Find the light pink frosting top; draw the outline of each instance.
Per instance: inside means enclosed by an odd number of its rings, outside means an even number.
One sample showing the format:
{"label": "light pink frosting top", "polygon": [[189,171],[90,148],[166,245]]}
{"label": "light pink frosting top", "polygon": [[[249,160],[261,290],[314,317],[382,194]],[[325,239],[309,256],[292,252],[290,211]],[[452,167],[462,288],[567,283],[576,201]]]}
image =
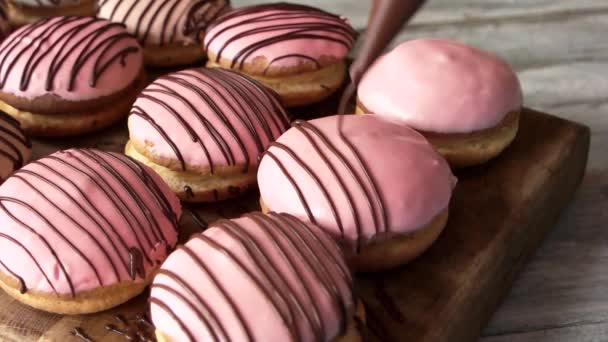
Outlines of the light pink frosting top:
{"label": "light pink frosting top", "polygon": [[403,43],[377,60],[364,76],[358,88],[358,98],[368,111],[423,131],[443,133],[468,133],[496,126],[509,112],[520,109],[522,105],[522,93],[518,79],[508,64],[492,54],[473,48],[458,42],[438,39],[419,39]]}
{"label": "light pink frosting top", "polygon": [[258,57],[265,57],[273,66],[282,67],[289,67],[297,65],[304,61],[317,61],[324,56],[340,59],[344,59],[352,47],[356,38],[356,34],[345,19],[312,7],[300,5],[282,3],[244,7],[231,11],[218,19],[206,34],[204,42],[207,49],[216,56],[240,63],[250,63]]}
{"label": "light pink frosting top", "polygon": [[364,245],[372,240],[415,231],[428,223],[441,211],[447,207],[456,181],[447,163],[420,134],[405,126],[394,124],[371,115],[362,116],[346,115],[328,117],[298,124],[286,132],[269,149],[261,161],[258,173],[258,182],[262,200],[270,210],[292,214],[299,218],[317,223],[341,243],[347,250],[354,251],[357,244]]}
{"label": "light pink frosting top", "polygon": [[98,19],[87,17],[55,17],[25,26],[14,32],[0,44],[0,90],[22,98],[33,99],[46,95],[53,95],[65,100],[76,101],[88,100],[114,94],[132,84],[142,70],[143,56],[138,43],[121,25]]}
{"label": "light pink frosting top", "polygon": [[173,341],[331,341],[342,332],[354,311],[352,279],[336,244],[317,227],[305,224],[293,217],[285,215],[252,213],[241,218],[228,221],[219,221],[202,234],[196,236],[169,256],[154,280],[151,292],[151,316],[155,327]]}
{"label": "light pink frosting top", "polygon": [[[142,276],[147,275],[152,268],[164,260],[168,252],[177,242],[176,220],[181,212],[178,199],[154,172],[124,155],[93,150],[80,150],[75,149],[56,153],[27,165],[7,180],[0,188],[0,271],[22,281],[24,289],[53,294],[69,295],[131,280],[134,273],[136,281],[142,281]],[[136,272],[131,271],[131,259],[133,259]]]}
{"label": "light pink frosting top", "polygon": [[128,121],[130,138],[148,146],[147,148],[156,156],[164,159],[181,160],[188,166],[199,168],[211,168],[219,166],[247,165],[253,167],[257,166],[257,158],[269,144],[281,135],[288,127],[289,120],[275,94],[252,79],[228,70],[203,68],[186,70],[161,77],[147,87],[135,102]]}
{"label": "light pink frosting top", "polygon": [[210,21],[215,18],[226,9],[228,0],[166,0],[162,1],[122,0],[100,0],[97,16],[104,19],[125,24],[128,31],[134,34],[144,45],[148,44],[161,45],[169,43],[188,45],[198,43],[200,38],[199,34],[203,33]]}

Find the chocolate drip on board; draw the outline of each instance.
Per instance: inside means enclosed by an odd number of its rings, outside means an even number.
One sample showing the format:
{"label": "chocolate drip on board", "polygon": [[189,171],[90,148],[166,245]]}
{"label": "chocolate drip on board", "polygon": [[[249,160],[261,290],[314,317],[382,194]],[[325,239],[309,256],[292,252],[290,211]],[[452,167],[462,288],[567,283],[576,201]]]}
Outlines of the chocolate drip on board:
{"label": "chocolate drip on board", "polygon": [[[215,53],[215,64],[221,61],[223,52],[235,41],[270,32],[276,32],[272,37],[263,39],[250,44],[238,51],[232,59],[230,69],[242,69],[249,57],[256,53],[259,49],[285,41],[308,39],[331,41],[342,45],[351,50],[357,38],[357,32],[347,23],[345,19],[310,6],[285,3],[278,3],[245,7],[233,10],[220,17],[213,23],[212,28],[225,22],[242,16],[255,15],[255,17],[238,21],[210,35],[206,42],[207,49],[219,36],[240,25],[249,24],[257,24],[256,28],[235,35],[227,40]],[[282,59],[295,58],[313,63],[318,69],[322,68],[320,62],[313,57],[300,54],[286,54],[269,61],[264,74],[272,64]],[[277,24],[277,20],[311,19],[311,21]],[[320,22],[315,20],[324,20]]]}
{"label": "chocolate drip on board", "polygon": [[117,324],[106,324],[104,328],[108,331],[123,337],[126,341],[141,342],[156,342],[155,333],[155,329],[145,315],[137,315],[131,318],[128,318],[121,314],[118,314],[113,317],[117,322]]}
{"label": "chocolate drip on board", "polygon": [[[32,146],[30,139],[23,133],[19,122],[4,112],[0,110],[0,158],[9,160],[13,164],[11,172],[19,169],[24,165],[26,156],[21,152],[24,150],[30,149]],[[4,180],[0,176],[0,185]]]}
{"label": "chocolate drip on board", "polygon": [[[126,68],[126,57],[141,50],[131,35],[126,32],[111,34],[107,31],[123,25],[115,23],[110,23],[100,19],[88,17],[56,17],[41,20],[35,23],[24,27],[12,34],[10,39],[5,40],[0,46],[0,89],[4,88],[14,70],[17,63],[26,65],[23,69],[17,71],[21,73],[20,80],[20,91],[27,91],[34,74],[46,75],[46,79],[41,80],[45,85],[46,91],[53,91],[57,85],[64,86],[70,91],[75,91],[74,84],[77,77],[87,77],[89,86],[94,88],[98,80],[112,64],[119,63]],[[69,78],[65,85],[55,81],[60,69],[69,68]],[[118,42],[127,40],[133,43],[109,55],[110,51]],[[93,64],[90,75],[82,76],[83,68],[88,62]],[[57,37],[57,32],[67,26],[71,28]],[[46,68],[42,60],[51,57],[51,61]],[[90,31],[86,35],[82,35],[82,31]],[[40,27],[45,27],[44,31],[40,33]],[[68,60],[73,64],[68,66]]]}
{"label": "chocolate drip on board", "polygon": [[[159,228],[160,222],[148,210],[141,209],[142,201],[141,196],[148,195],[165,214],[165,218],[171,223],[175,223],[175,213],[167,214],[165,206],[170,205],[164,195],[141,166],[126,156],[94,150],[72,150],[60,152],[69,158],[52,155],[32,163],[35,168],[23,169],[12,175],[14,179],[24,184],[26,188],[51,207],[98,249],[104,257],[106,264],[110,265],[116,282],[126,281],[139,276],[145,279],[144,261],[153,266],[148,254],[141,251],[154,249],[155,244],[161,241],[168,245],[167,238]],[[88,256],[89,252],[81,250],[72,240],[73,236],[65,234],[42,213],[27,203],[18,199],[4,196],[0,198],[0,210],[24,229],[40,240],[59,266],[60,273],[69,285],[72,298],[76,294],[71,278],[60,258],[55,246],[51,246],[45,235],[48,231],[59,237],[68,248],[82,259],[95,275],[99,286],[108,285],[103,283],[99,271]],[[103,194],[113,204],[105,210],[115,210],[125,221],[131,234],[138,242],[138,247],[129,247],[125,236],[118,233],[118,229],[106,219],[103,212],[91,202],[84,191],[76,182],[65,175],[67,169],[90,181],[88,185]],[[0,233],[0,238],[11,242],[26,252],[56,294],[58,293],[53,283],[31,251],[15,237]],[[39,219],[42,225],[30,226],[16,216],[6,207],[5,203],[19,206]],[[80,213],[80,217],[91,223],[92,231],[87,230],[85,223],[78,220],[63,209],[65,204],[72,206]],[[158,231],[144,250],[140,236],[147,236],[145,227],[156,227]],[[120,174],[107,164],[110,159],[116,160],[125,167],[128,173]],[[127,181],[127,175],[129,179],[136,179],[144,184],[147,193],[137,193],[132,182]],[[18,272],[13,272],[0,260],[4,268],[22,283],[21,289],[28,290]],[[148,222],[147,226],[141,223],[137,226],[127,216],[132,218],[146,215]],[[118,190],[107,183],[105,178],[112,178],[122,186]],[[59,196],[60,200],[49,198],[50,191]],[[38,169],[46,170],[52,177],[45,177]],[[102,171],[97,171],[89,165],[100,165]],[[135,212],[128,208],[138,206],[142,212]],[[118,257],[121,263],[115,264],[113,256]],[[98,232],[95,236],[93,229]]]}
{"label": "chocolate drip on board", "polygon": [[[264,141],[274,141],[288,126],[289,118],[280,104],[276,94],[247,77],[228,70],[214,69],[191,69],[162,77],[143,91],[138,100],[144,99],[161,107],[173,118],[193,142],[197,143],[205,156],[212,174],[217,164],[236,165],[237,152],[245,158],[243,173],[248,172],[251,162],[250,154],[246,147],[245,138],[252,140],[256,146],[258,153],[262,153],[266,147]],[[155,118],[137,103],[132,109],[131,114],[146,120],[159,134],[171,148],[179,161],[183,171],[187,171],[186,162],[180,148],[163,128],[161,118]],[[176,100],[186,106],[196,119],[190,122],[166,101],[162,100],[163,96]],[[180,92],[180,88],[186,88],[194,96],[208,105],[211,111],[202,113],[189,97]],[[215,160],[210,153],[210,146],[205,145],[204,140],[211,140],[215,148],[221,152],[222,160]],[[223,133],[211,124],[209,119],[213,114],[221,123]],[[244,126],[248,135],[244,137],[237,133],[236,125]],[[232,149],[230,142],[235,142],[239,149]],[[222,106],[228,107],[230,112],[223,111]],[[194,124],[204,129],[195,129]]]}
{"label": "chocolate drip on board", "polygon": [[83,329],[79,327],[77,327],[73,329],[71,333],[74,337],[82,341],[87,342],[93,342],[93,341],[89,336],[89,335],[85,333]]}
{"label": "chocolate drip on board", "polygon": [[[131,29],[133,33],[143,45],[151,45],[149,39],[151,28],[161,21],[161,28],[160,45],[184,44],[176,40],[176,34],[180,29],[184,36],[188,37],[200,43],[201,37],[211,22],[228,9],[230,0],[191,0],[191,5],[186,7],[183,11],[178,11],[177,7],[182,0],[169,0],[147,1],[142,11],[135,10],[136,6],[141,5],[140,1],[136,0],[129,1],[121,0],[101,0],[98,5],[97,14],[104,10],[108,10],[111,14],[106,18],[110,21],[125,24],[132,18],[137,18],[135,27]],[[127,9],[123,16],[119,17],[118,12],[122,9]]]}
{"label": "chocolate drip on board", "polygon": [[[343,224],[343,219],[340,215],[337,204],[334,198],[337,194],[343,195],[347,200],[348,210],[357,230],[357,237],[356,246],[357,252],[364,243],[361,223],[367,215],[371,215],[376,233],[388,232],[390,225],[384,201],[374,179],[369,172],[369,168],[360,157],[360,153],[342,132],[343,116],[337,116],[337,135],[339,140],[350,154],[350,159],[355,159],[355,164],[350,160],[327,135],[310,122],[297,120],[291,126],[301,133],[314,152],[323,161],[318,165],[311,165],[309,159],[305,156],[299,156],[294,148],[278,142],[273,143],[265,153],[275,164],[289,182],[296,193],[302,206],[311,222],[316,224],[316,219],[304,194],[304,190],[298,184],[296,178],[285,165],[285,160],[289,160],[294,163],[306,173],[313,181],[327,203],[340,233],[342,239],[346,236]],[[314,170],[320,166],[328,168],[336,185],[335,189],[330,189],[323,184],[320,177]],[[367,208],[367,212],[360,210],[353,199],[357,192],[362,194]],[[353,188],[347,186],[346,177],[350,177],[357,186]],[[279,154],[278,150],[284,152]]]}
{"label": "chocolate drip on board", "polygon": [[[344,333],[351,313],[348,303],[344,299],[332,275],[338,275],[352,291],[352,279],[345,265],[338,259],[340,254],[337,250],[330,251],[329,239],[310,229],[293,216],[273,213],[266,215],[259,213],[251,213],[244,216],[263,232],[264,240],[272,244],[274,250],[278,251],[280,260],[284,262],[290,273],[298,277],[299,282],[290,284],[286,275],[280,272],[273,253],[259,247],[257,239],[248,230],[234,221],[222,220],[213,223],[212,227],[220,229],[243,248],[247,259],[251,261],[260,272],[252,273],[234,253],[214,239],[213,235],[199,234],[193,238],[213,250],[224,255],[263,295],[281,318],[284,325],[289,331],[293,340],[298,340],[302,334],[300,324],[296,323],[296,312],[301,313],[302,317],[313,332],[316,340],[326,340],[330,337],[320,314],[320,308],[312,295],[312,283],[320,284],[321,290],[327,293],[340,317],[342,328],[340,334]],[[196,315],[215,341],[228,339],[228,327],[224,325],[215,309],[196,291],[194,286],[178,275],[167,269],[160,269],[157,278],[163,280],[153,283],[152,288],[158,291],[164,291],[191,309]],[[229,306],[249,340],[252,340],[251,328],[242,314],[236,301],[230,296],[230,292],[219,279],[219,271],[215,270],[189,246],[178,246],[178,251],[185,253],[218,291]],[[189,329],[174,311],[159,298],[153,297],[152,304],[164,311],[174,320],[186,336],[193,336]],[[307,295],[301,298],[294,295],[298,284]],[[301,275],[307,272],[311,273],[314,280],[309,280]],[[313,310],[305,310],[309,305]]]}

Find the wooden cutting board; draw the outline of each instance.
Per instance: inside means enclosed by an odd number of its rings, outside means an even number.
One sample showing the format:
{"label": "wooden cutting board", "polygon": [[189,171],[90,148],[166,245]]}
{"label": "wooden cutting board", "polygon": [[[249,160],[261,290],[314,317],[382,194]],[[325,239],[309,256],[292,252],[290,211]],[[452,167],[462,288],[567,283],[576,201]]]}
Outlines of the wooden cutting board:
{"label": "wooden cutting board", "polygon": [[[497,159],[485,165],[455,172],[459,179],[450,208],[450,220],[444,232],[427,253],[409,265],[387,272],[357,277],[360,294],[366,304],[368,327],[364,333],[372,340],[393,341],[472,341],[476,339],[502,298],[507,293],[516,274],[554,223],[575,192],[583,176],[587,160],[590,136],[589,128],[532,110],[524,110],[521,119],[521,129],[514,143]],[[20,304],[0,292],[0,341],[79,341],[70,334],[78,326],[95,341],[124,341],[123,337],[104,328],[110,323],[123,330],[125,326],[114,317],[118,313],[128,318],[146,311],[145,294],[122,306],[104,313],[82,316],[61,316],[41,312]],[[123,123],[99,134],[59,143],[35,141],[35,157],[40,157],[59,149],[82,145],[120,152],[127,138]],[[194,208],[209,223],[220,217],[235,217],[244,212],[258,210],[256,193],[243,198],[212,205],[201,205]],[[198,229],[187,213],[182,220],[182,240]],[[313,112],[322,111],[319,106]]]}

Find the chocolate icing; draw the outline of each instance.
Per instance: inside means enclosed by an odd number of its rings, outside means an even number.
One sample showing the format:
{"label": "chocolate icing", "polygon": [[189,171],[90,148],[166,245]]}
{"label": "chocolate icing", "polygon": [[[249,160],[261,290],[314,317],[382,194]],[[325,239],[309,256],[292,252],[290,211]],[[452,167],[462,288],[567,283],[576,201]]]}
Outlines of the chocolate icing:
{"label": "chocolate icing", "polygon": [[[149,38],[151,28],[156,21],[162,21],[162,26],[160,42],[160,46],[176,43],[176,33],[179,28],[175,24],[172,28],[168,26],[171,21],[178,23],[179,21],[177,17],[183,13],[174,10],[183,0],[178,0],[148,1],[148,4],[142,12],[133,11],[139,0],[128,1],[120,0],[101,0],[99,3],[97,13],[99,13],[103,7],[111,7],[111,13],[107,20],[114,22],[118,22],[126,24],[131,15],[137,16],[137,22],[135,28],[131,28],[134,34],[140,41],[144,45],[150,45]],[[192,5],[186,14],[185,26],[181,28],[184,35],[200,43],[201,37],[211,22],[227,9],[230,4],[230,0],[193,0]],[[123,6],[130,6],[123,17],[117,17],[118,9]],[[161,16],[163,9],[168,15]],[[148,25],[143,25],[145,20]]]}
{"label": "chocolate icing", "polygon": [[[367,167],[361,158],[357,150],[342,132],[342,125],[343,117],[339,116],[337,121],[337,135],[357,162],[353,165],[337,147],[311,122],[297,120],[291,125],[299,131],[313,148],[314,152],[321,158],[325,166],[331,170],[336,182],[336,190],[326,188],[315,173],[313,167],[308,162],[306,158],[299,157],[292,148],[278,142],[273,143],[265,154],[274,161],[295,190],[310,221],[316,223],[315,217],[300,188],[289,171],[283,164],[278,156],[272,152],[274,148],[284,151],[286,156],[298,164],[311,178],[316,184],[328,203],[337,226],[344,238],[344,230],[341,218],[337,210],[336,204],[330,195],[331,191],[338,191],[344,194],[348,201],[349,210],[357,228],[357,250],[359,250],[363,243],[360,223],[364,214],[357,210],[351,193],[345,184],[345,180],[329,160],[324,151],[329,151],[347,171],[347,175],[353,178],[354,182],[365,195],[367,206],[373,219],[375,229],[377,233],[387,232],[389,225],[386,209],[381,194],[376,186],[376,182],[369,173]],[[365,175],[367,183],[371,185],[372,189],[371,193],[364,185],[363,179],[358,174],[357,169],[361,170]]]}
{"label": "chocolate icing", "polygon": [[[346,330],[350,312],[330,274],[337,271],[349,286],[352,294],[352,279],[349,272],[309,228],[293,216],[273,213],[266,215],[259,213],[250,213],[243,216],[253,221],[277,250],[281,251],[286,247],[297,251],[297,257],[305,262],[305,267],[311,270],[316,280],[323,285],[323,289],[329,294],[335,307],[341,312],[342,334]],[[259,248],[254,237],[233,220],[220,220],[211,225],[220,228],[243,247],[251,260],[262,273],[261,278],[252,274],[232,251],[214,240],[212,235],[199,234],[192,238],[202,241],[206,247],[222,253],[241,269],[245,278],[251,280],[272,305],[283,320],[283,324],[289,329],[292,340],[297,340],[297,336],[301,336],[298,325],[294,320],[294,310],[306,312],[303,308],[304,303],[292,295],[294,291],[279,270],[273,265],[269,255]],[[174,295],[194,312],[212,336],[214,341],[224,340],[228,338],[226,328],[216,312],[183,278],[167,269],[161,269],[157,276],[171,279],[170,285],[155,283],[152,288],[162,289]],[[228,290],[220,284],[218,270],[212,270],[188,245],[178,247],[178,251],[185,252],[216,286],[239,321],[249,340],[253,340],[251,330]],[[306,313],[304,317],[313,329],[316,340],[323,341],[327,335],[326,328],[321,319],[318,304],[312,300],[314,310],[312,314]],[[153,296],[151,303],[159,307],[175,320],[182,331],[193,341],[192,332],[172,309],[165,303]],[[298,276],[308,295],[312,299],[312,292],[296,266],[295,258],[290,253],[281,253],[293,275]],[[321,246],[321,255],[316,255],[312,246]],[[185,294],[197,301],[192,302]],[[334,266],[330,271],[328,262]]]}
{"label": "chocolate icing", "polygon": [[358,84],[366,70],[367,70],[402,27],[417,11],[424,4],[425,0],[374,0],[362,47],[359,51],[358,55],[350,69],[351,82],[346,88],[340,101],[338,113],[342,114],[346,113],[348,106],[354,95]]}
{"label": "chocolate icing", "polygon": [[[285,3],[276,3],[243,7],[229,12],[219,18],[213,23],[212,27],[228,20],[251,14],[260,14],[259,16],[238,22],[214,33],[206,42],[207,48],[222,33],[238,25],[249,23],[257,23],[259,27],[228,39],[216,53],[215,62],[219,64],[223,52],[232,42],[245,37],[268,32],[282,32],[271,37],[249,45],[238,52],[231,62],[231,69],[242,69],[247,58],[261,48],[284,41],[300,39],[315,39],[332,41],[343,45],[348,49],[352,48],[357,37],[356,31],[342,18],[310,6]],[[333,21],[333,23],[317,23],[319,22],[284,24],[280,25],[272,22],[278,20],[295,18],[321,18]],[[279,60],[289,58],[297,58],[312,62],[320,69],[321,63],[312,57],[300,54],[291,54],[287,53],[268,62],[265,73],[272,64]],[[338,34],[339,38],[334,37],[328,33]]]}
{"label": "chocolate icing", "polygon": [[[115,171],[103,157],[113,159],[130,169],[131,177],[135,177],[145,184],[147,190],[168,219],[177,226],[177,219],[164,195],[140,164],[125,156],[96,150],[83,149],[59,152],[72,158],[63,158],[52,155],[37,161],[32,164],[47,170],[67,184],[67,188],[80,194],[78,198],[72,196],[67,190],[36,172],[22,169],[11,176],[23,183],[26,191],[34,192],[60,212],[90,239],[103,254],[109,263],[118,282],[128,280],[121,277],[118,268],[122,267],[134,279],[136,274],[144,278],[143,262],[154,265],[146,253],[141,253],[142,249],[150,250],[155,248],[155,241],[162,241],[168,244],[167,239],[159,228],[159,223],[153,216],[133,188],[126,179],[126,175],[122,175]],[[18,199],[4,196],[0,198],[0,208],[6,215],[36,236],[43,242],[56,261],[58,266],[69,285],[72,297],[76,295],[71,278],[55,250],[35,228],[28,225],[9,211],[3,203],[11,203],[26,208],[31,214],[36,216],[86,262],[96,276],[99,286],[108,285],[102,283],[99,272],[85,252],[70,237],[64,234],[45,217],[45,213],[39,212],[35,207]],[[90,201],[81,187],[48,162],[52,160],[85,177],[111,200],[116,210],[120,214],[138,242],[136,247],[129,248],[126,241],[108,221],[100,210]],[[68,213],[60,203],[69,203],[77,207],[82,215],[95,223],[95,227],[100,231],[112,247],[111,251],[106,250],[100,242]],[[129,203],[104,180],[109,177],[121,184],[133,203],[144,212],[153,235],[152,239],[146,232],[145,225],[137,219],[138,215],[130,209]],[[10,241],[24,250],[30,257],[55,293],[57,292],[49,276],[43,270],[33,254],[17,238],[0,233],[0,237]],[[61,194],[64,199],[60,202],[54,202],[31,182],[35,181],[46,183],[52,190]],[[22,292],[26,292],[28,288],[16,271],[3,267],[19,281]],[[115,264],[109,253],[122,255],[120,265]],[[101,165],[104,176],[88,165],[92,164]],[[137,224],[126,217],[134,218]],[[146,244],[142,243],[142,236]]]}
{"label": "chocolate icing", "polygon": [[[24,165],[26,156],[23,154],[22,150],[31,148],[32,146],[30,139],[23,133],[19,122],[4,112],[0,110],[0,145],[5,145],[6,151],[4,148],[0,148],[0,158],[4,158],[9,160],[13,164],[12,171],[14,171],[20,168]],[[4,181],[0,176],[0,184]]]}
{"label": "chocolate icing", "polygon": [[[124,68],[126,55],[138,52],[139,48],[135,41],[112,56],[106,56],[108,50],[119,41],[133,39],[131,35],[126,32],[107,36],[106,32],[113,27],[122,27],[122,24],[110,23],[102,19],[75,17],[47,18],[25,27],[15,33],[0,46],[0,89],[3,89],[18,60],[22,58],[25,52],[33,49],[34,53],[27,59],[26,64],[20,79],[20,91],[26,91],[42,59],[52,53],[52,61],[47,70],[39,70],[40,74],[47,75],[45,80],[39,80],[45,83],[46,91],[51,91],[57,86],[66,86],[69,91],[74,91],[74,83],[85,63],[89,63],[93,55],[98,55],[94,61],[93,71],[89,77],[89,85],[94,88],[98,80],[112,63],[120,63]],[[60,69],[66,67],[66,61],[71,60],[74,53],[81,46],[85,46],[78,54],[70,70],[70,77],[66,85],[62,84],[56,84],[55,79]],[[49,42],[49,38],[59,29],[76,21],[82,21],[63,34]],[[76,43],[73,38],[78,33],[100,23],[104,23],[92,31]],[[51,22],[44,33],[34,36],[33,31]],[[15,51],[20,42],[28,41],[20,49]],[[9,65],[9,56],[17,56]],[[68,48],[68,43],[75,43]]]}
{"label": "chocolate icing", "polygon": [[[250,138],[255,142],[259,154],[265,150],[262,135],[269,141],[274,141],[278,136],[272,132],[271,126],[275,127],[277,132],[283,132],[288,126],[288,118],[278,99],[278,95],[250,78],[228,70],[220,69],[189,69],[197,74],[179,72],[164,76],[143,91],[139,98],[147,99],[165,108],[168,113],[176,119],[180,125],[193,141],[197,142],[208,161],[210,172],[214,173],[215,165],[223,162],[231,166],[236,166],[235,152],[229,145],[228,137],[237,142],[239,151],[245,158],[245,164],[242,171],[246,174],[250,166],[250,157],[242,137],[238,134],[227,115],[235,115],[238,119],[247,129]],[[171,148],[180,162],[182,170],[187,171],[186,163],[180,149],[172,140],[159,122],[155,121],[143,108],[136,103],[131,111],[131,115],[139,116],[150,123]],[[162,100],[157,94],[162,94],[173,98],[186,105],[196,116],[198,121],[205,129],[204,135],[199,134],[170,104]],[[165,85],[165,81],[174,85],[188,88],[211,107],[211,112],[203,114],[198,110],[188,98],[171,87]],[[203,144],[205,135],[210,137],[222,154],[224,160],[214,160],[210,155],[208,147]],[[220,118],[230,137],[223,136],[216,127],[211,126],[205,115],[214,115]],[[212,90],[205,90],[195,85],[191,79],[206,86]],[[221,108],[222,103],[230,108],[234,114],[224,112]],[[253,120],[262,128],[261,132],[257,132]],[[264,99],[271,103],[271,107],[266,105]],[[215,101],[211,94],[215,95],[219,100]],[[272,120],[267,120],[266,116],[270,116]],[[252,85],[256,92],[250,89]],[[253,115],[249,115],[250,110]]]}

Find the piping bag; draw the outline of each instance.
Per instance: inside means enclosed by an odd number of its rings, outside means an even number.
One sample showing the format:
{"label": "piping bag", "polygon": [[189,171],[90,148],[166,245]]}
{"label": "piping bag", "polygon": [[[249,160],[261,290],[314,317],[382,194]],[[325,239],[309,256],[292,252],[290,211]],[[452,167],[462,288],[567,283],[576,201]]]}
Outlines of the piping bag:
{"label": "piping bag", "polygon": [[351,66],[349,70],[351,81],[345,89],[342,95],[338,109],[338,114],[345,114],[349,103],[355,95],[358,84],[365,72],[380,55],[385,48],[406,23],[408,22],[424,3],[426,0],[373,0],[372,7],[368,22],[368,26],[365,33],[362,47],[358,55]]}

